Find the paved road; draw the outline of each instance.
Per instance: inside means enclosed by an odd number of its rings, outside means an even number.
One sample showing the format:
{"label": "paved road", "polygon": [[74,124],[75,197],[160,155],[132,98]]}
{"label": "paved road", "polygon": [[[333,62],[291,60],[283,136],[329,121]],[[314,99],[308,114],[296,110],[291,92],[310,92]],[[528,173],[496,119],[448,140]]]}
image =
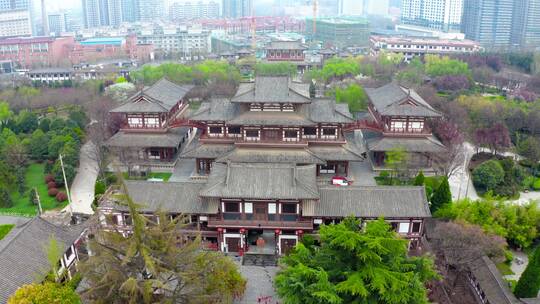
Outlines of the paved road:
{"label": "paved road", "polygon": [[[524,271],[528,263],[528,255],[521,251],[514,251],[513,249],[512,254],[514,255],[514,259],[511,264],[511,268],[514,273],[513,275],[508,275],[504,277],[505,279],[518,281]],[[520,258],[523,262],[520,266],[516,262],[516,258]]]}
{"label": "paved road", "polygon": [[[94,144],[89,141],[82,146],[80,154],[80,164],[77,173],[70,190],[71,192],[72,204],[71,208],[73,213],[89,214],[93,214],[94,212],[91,207],[94,197],[94,189],[99,170],[97,160],[93,157],[96,148]],[[66,209],[70,207],[71,206],[67,206]]]}

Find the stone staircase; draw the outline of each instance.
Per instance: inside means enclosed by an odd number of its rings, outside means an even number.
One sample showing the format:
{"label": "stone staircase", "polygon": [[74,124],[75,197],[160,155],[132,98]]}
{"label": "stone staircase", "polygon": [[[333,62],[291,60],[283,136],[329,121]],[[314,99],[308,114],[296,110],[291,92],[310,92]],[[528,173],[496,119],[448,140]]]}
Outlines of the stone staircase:
{"label": "stone staircase", "polygon": [[277,255],[273,254],[263,253],[248,253],[250,252],[243,254],[242,261],[242,265],[249,266],[259,266],[263,267],[270,266],[277,266],[277,259],[278,261]]}

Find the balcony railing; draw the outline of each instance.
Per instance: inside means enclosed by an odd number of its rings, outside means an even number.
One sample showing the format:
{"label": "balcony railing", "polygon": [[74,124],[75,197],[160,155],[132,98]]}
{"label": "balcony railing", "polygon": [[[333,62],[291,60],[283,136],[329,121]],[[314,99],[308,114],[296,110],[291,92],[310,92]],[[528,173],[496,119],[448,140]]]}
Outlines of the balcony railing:
{"label": "balcony railing", "polygon": [[313,229],[313,224],[311,220],[284,221],[282,220],[278,221],[258,220],[254,219],[250,220],[244,219],[234,219],[228,220],[216,218],[209,218],[208,227],[228,227],[251,228],[263,228],[270,229],[283,228],[302,229],[306,229],[310,230]]}

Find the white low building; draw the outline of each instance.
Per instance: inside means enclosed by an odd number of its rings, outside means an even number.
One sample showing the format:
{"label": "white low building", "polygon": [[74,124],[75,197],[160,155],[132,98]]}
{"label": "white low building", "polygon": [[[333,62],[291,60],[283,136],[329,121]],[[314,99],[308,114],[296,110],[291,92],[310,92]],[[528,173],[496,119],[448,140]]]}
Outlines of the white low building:
{"label": "white low building", "polygon": [[481,51],[482,47],[477,42],[470,40],[458,40],[431,38],[390,37],[382,36],[370,36],[370,50],[372,55],[376,55],[382,51],[393,53],[400,53],[404,55],[406,61],[410,61],[413,57],[428,54],[435,54],[444,55],[464,53],[472,53]]}

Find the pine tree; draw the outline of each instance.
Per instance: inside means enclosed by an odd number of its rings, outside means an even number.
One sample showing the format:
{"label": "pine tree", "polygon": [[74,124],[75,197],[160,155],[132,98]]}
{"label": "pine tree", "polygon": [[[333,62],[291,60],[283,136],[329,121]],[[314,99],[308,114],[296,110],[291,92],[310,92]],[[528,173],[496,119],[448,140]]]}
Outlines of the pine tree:
{"label": "pine tree", "polygon": [[13,202],[11,197],[9,193],[5,187],[1,187],[3,188],[0,188],[0,208],[8,208],[13,207]]}
{"label": "pine tree", "polygon": [[537,247],[525,270],[522,274],[515,288],[514,292],[517,297],[522,298],[536,298],[540,289],[540,247]]}
{"label": "pine tree", "polygon": [[[244,292],[246,283],[233,261],[219,253],[200,251],[200,237],[189,241],[181,232],[183,218],[172,220],[165,214],[158,214],[159,221],[150,220],[139,213],[138,207],[127,194],[118,196],[119,204],[127,206],[133,223],[132,234],[126,237],[117,232],[100,231],[89,245],[93,253],[80,267],[83,276],[88,282],[89,288],[82,293],[85,298],[91,301],[114,304],[121,303],[231,303]],[[125,185],[120,183],[122,193],[128,193]],[[180,243],[179,240],[187,240]]]}
{"label": "pine tree", "polygon": [[360,229],[360,221],[351,217],[335,225],[323,225],[320,230],[320,245],[305,243],[298,244],[290,254],[281,259],[282,269],[275,278],[275,286],[284,303],[370,303],[393,304],[399,303],[418,304],[428,304],[427,292],[424,286],[426,282],[438,277],[434,270],[433,261],[425,257],[408,257],[407,252],[407,242],[397,236],[383,219],[369,222],[364,229]]}
{"label": "pine tree", "polygon": [[309,93],[311,98],[315,98],[316,96],[316,88],[313,82],[314,81],[310,82],[309,89]]}
{"label": "pine tree", "polygon": [[423,186],[424,184],[425,179],[424,175],[422,171],[419,171],[418,175],[415,178],[413,185],[416,186]]}
{"label": "pine tree", "polygon": [[433,213],[439,209],[441,207],[446,204],[448,204],[452,202],[452,198],[450,190],[449,182],[447,177],[443,177],[443,179],[441,183],[437,189],[434,193],[431,200],[431,212]]}

